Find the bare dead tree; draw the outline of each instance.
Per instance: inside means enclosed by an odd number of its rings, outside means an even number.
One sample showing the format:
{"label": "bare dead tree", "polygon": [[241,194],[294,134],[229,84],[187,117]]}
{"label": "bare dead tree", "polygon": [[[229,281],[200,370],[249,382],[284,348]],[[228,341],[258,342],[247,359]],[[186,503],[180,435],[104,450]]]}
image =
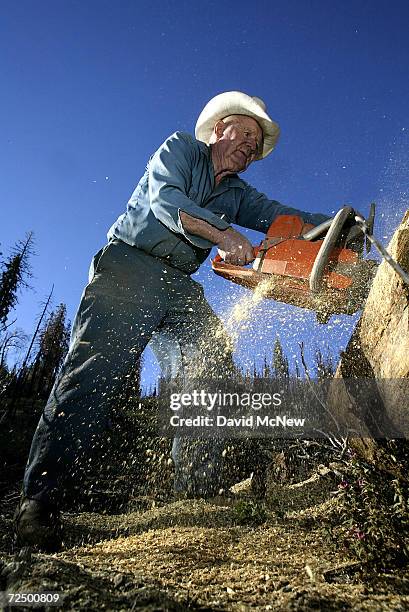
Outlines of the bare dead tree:
{"label": "bare dead tree", "polygon": [[43,309],[37,323],[35,330],[19,371],[13,383],[10,402],[0,419],[0,424],[9,418],[13,418],[16,407],[16,401],[23,391],[28,369],[27,367],[33,347],[40,329],[45,316],[49,308],[54,287],[54,284],[44,304]]}
{"label": "bare dead tree", "polygon": [[28,337],[22,329],[14,329],[3,334],[0,338],[0,368],[5,368],[7,364],[7,357],[10,351],[21,350],[27,341]]}
{"label": "bare dead tree", "polygon": [[[307,381],[315,397],[329,417],[338,431],[339,431],[339,425],[333,414],[332,414],[324,401],[318,395],[316,390],[313,385],[308,366],[305,359],[304,348],[304,342],[299,343],[301,359]],[[327,432],[318,431],[317,433],[321,433],[327,440],[333,449],[339,453],[339,458],[342,459],[346,452],[348,444],[348,438],[340,435],[335,436],[327,433]]]}
{"label": "bare dead tree", "polygon": [[31,352],[35,343],[40,329],[47,312],[49,308],[54,288],[54,284],[53,284],[49,294],[45,302],[41,313],[39,318],[33,335],[29,346],[21,367],[21,370],[23,373],[28,363],[30,358]]}

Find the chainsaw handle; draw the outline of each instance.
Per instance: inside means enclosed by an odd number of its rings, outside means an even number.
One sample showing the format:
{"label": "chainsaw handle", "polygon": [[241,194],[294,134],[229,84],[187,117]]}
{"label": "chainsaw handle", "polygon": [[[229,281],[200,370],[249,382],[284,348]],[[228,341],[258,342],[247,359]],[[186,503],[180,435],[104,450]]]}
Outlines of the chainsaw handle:
{"label": "chainsaw handle", "polygon": [[322,234],[329,229],[333,221],[333,218],[330,219],[326,221],[325,221],[319,225],[314,227],[303,234],[303,239],[309,241],[315,240],[317,238]]}
{"label": "chainsaw handle", "polygon": [[322,287],[322,281],[325,268],[327,266],[330,254],[335,246],[344,226],[345,222],[354,210],[350,207],[346,206],[339,210],[335,216],[330,226],[321,246],[316,258],[311,272],[309,284],[311,291],[316,293],[320,291]]}

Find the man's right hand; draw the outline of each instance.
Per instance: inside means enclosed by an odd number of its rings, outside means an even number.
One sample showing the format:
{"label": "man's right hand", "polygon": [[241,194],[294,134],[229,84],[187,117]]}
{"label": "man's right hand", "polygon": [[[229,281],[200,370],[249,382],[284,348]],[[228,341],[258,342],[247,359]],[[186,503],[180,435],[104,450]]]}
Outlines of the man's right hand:
{"label": "man's right hand", "polygon": [[232,228],[229,228],[222,232],[222,238],[217,244],[219,254],[225,262],[235,265],[243,266],[255,260],[252,246],[245,236],[236,231]]}
{"label": "man's right hand", "polygon": [[180,218],[184,229],[191,233],[202,237],[217,245],[220,255],[226,263],[243,266],[254,261],[253,248],[249,241],[240,233],[230,227],[225,230],[220,230],[203,220],[191,216],[184,211],[180,211]]}

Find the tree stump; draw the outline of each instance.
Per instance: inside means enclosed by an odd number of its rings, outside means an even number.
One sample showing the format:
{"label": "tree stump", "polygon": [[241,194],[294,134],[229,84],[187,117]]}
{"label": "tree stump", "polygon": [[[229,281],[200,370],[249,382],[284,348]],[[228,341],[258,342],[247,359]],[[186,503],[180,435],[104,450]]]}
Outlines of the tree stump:
{"label": "tree stump", "polygon": [[[352,437],[349,444],[363,459],[407,481],[406,470],[401,466],[408,465],[406,460],[401,463],[396,454],[402,459],[409,457],[409,444],[398,434],[399,442],[391,443],[375,433],[386,423],[396,423],[402,415],[405,405],[409,405],[407,391],[409,384],[405,379],[409,379],[409,288],[386,261],[382,261],[376,274],[361,317],[345,350],[342,354],[330,391],[328,405],[332,413],[340,416],[352,424],[357,421],[357,407],[350,398],[345,385],[340,384],[339,379],[374,379],[374,383],[378,381],[393,380],[391,384],[379,384],[380,403],[378,407],[373,400],[370,409],[359,413],[359,420],[364,422],[364,431],[362,437]],[[389,253],[405,270],[409,270],[409,212],[407,210],[388,247]]]}

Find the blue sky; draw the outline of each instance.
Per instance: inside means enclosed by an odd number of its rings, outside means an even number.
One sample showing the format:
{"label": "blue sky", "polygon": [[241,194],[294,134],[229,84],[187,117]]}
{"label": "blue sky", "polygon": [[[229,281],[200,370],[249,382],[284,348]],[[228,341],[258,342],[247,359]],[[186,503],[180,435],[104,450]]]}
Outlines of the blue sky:
{"label": "blue sky", "polygon": [[[408,2],[400,1],[306,1],[161,2],[97,0],[3,1],[0,25],[0,67],[2,76],[0,150],[1,249],[4,253],[29,230],[34,230],[37,256],[32,260],[35,292],[21,294],[17,323],[29,333],[40,303],[54,282],[55,302],[65,301],[72,319],[84,285],[91,257],[104,244],[107,229],[124,209],[151,153],[175,130],[193,131],[198,114],[209,99],[222,91],[238,89],[263,98],[272,117],[281,125],[282,134],[278,147],[267,159],[254,164],[243,177],[276,200],[304,209],[329,213],[348,203],[366,213],[370,200],[378,203],[377,234],[386,241],[406,209],[409,172],[408,134],[409,84]],[[263,356],[278,332],[290,358],[297,353],[300,339],[306,343],[308,352],[329,342],[335,351],[344,346],[351,332],[355,319],[344,317],[326,327],[316,325],[314,315],[267,301],[260,307],[253,323],[240,337],[236,356],[244,362]],[[214,276],[206,263],[197,275],[216,311],[223,316],[244,291]],[[145,366],[145,380],[151,380],[157,372],[149,354]],[[255,244],[261,236],[249,233]]]}

